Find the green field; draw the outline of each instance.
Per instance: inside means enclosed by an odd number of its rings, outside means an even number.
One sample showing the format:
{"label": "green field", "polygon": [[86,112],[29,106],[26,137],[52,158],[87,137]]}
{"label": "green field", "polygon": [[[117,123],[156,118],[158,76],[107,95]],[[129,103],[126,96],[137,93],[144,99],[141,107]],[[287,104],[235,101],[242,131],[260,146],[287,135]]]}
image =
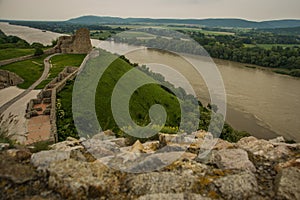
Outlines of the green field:
{"label": "green field", "polygon": [[3,60],[12,59],[10,58],[15,58],[28,55],[33,55],[35,51],[34,49],[29,49],[13,48],[8,48],[6,49],[0,49],[0,61]]}
{"label": "green field", "polygon": [[[170,29],[175,31],[178,30],[191,31],[195,31],[200,32],[206,35],[233,35],[236,33],[230,32],[226,32],[210,31],[204,30],[199,27],[199,28],[186,27],[178,26],[172,26],[172,27],[165,25],[159,25],[154,27],[155,28],[161,28]],[[110,27],[115,28],[119,27],[124,28],[134,29],[145,28],[149,28],[154,26],[152,25],[109,25]],[[145,37],[143,36],[136,36],[139,37]]]}
{"label": "green field", "polygon": [[274,47],[279,46],[284,48],[297,46],[300,47],[300,45],[298,44],[255,44],[257,45],[253,44],[244,44],[245,47],[250,47],[248,48],[254,47],[258,47],[266,49],[272,49],[272,47]]}
{"label": "green field", "polygon": [[18,62],[3,66],[0,67],[0,69],[7,70],[15,73],[25,80],[24,81],[23,83],[18,85],[19,88],[25,89],[29,88],[35,81],[39,79],[42,74],[44,70],[44,67],[43,60],[48,56],[44,55],[37,58],[27,60]]}
{"label": "green field", "polygon": [[56,77],[57,77],[60,72],[63,71],[64,68],[68,66],[79,67],[84,59],[86,55],[84,54],[61,54],[63,55],[58,55],[51,58],[51,62],[52,66],[50,70],[49,75],[46,79],[39,84],[36,89],[42,89],[52,80]]}
{"label": "green field", "polygon": [[144,32],[132,31],[125,31],[127,32],[123,32],[118,35],[118,36],[130,39],[131,38],[151,38],[156,37],[155,35]]}
{"label": "green field", "polygon": [[119,31],[106,31],[108,30],[97,31],[93,30],[95,31],[91,31],[90,36],[92,39],[105,40],[114,35],[120,33]]}

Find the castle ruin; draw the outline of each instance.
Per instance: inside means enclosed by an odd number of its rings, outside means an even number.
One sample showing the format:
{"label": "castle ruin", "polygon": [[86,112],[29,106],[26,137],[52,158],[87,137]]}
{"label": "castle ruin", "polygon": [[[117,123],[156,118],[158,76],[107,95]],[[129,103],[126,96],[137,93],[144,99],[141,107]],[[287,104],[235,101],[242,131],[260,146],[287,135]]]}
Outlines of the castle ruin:
{"label": "castle ruin", "polygon": [[55,52],[58,53],[78,54],[85,54],[89,53],[92,49],[92,46],[90,38],[90,34],[89,30],[85,28],[81,28],[76,31],[75,35],[69,36],[63,36],[59,37],[57,44],[54,48]]}

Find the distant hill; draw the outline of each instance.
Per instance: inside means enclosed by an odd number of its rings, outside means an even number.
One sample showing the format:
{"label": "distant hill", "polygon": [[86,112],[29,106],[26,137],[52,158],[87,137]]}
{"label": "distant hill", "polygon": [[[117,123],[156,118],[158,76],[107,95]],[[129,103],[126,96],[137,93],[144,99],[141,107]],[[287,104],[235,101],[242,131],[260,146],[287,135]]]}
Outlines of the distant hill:
{"label": "distant hill", "polygon": [[270,32],[278,34],[287,35],[299,35],[300,37],[300,26],[298,27],[285,28],[265,29],[261,29],[261,31]]}
{"label": "distant hill", "polygon": [[126,18],[112,17],[90,16],[83,16],[71,19],[66,22],[81,24],[128,24],[141,23],[164,24],[187,24],[203,26],[208,27],[218,27],[241,28],[258,28],[262,29],[275,28],[281,28],[300,27],[300,20],[275,20],[258,22],[254,21],[250,21],[241,19],[163,19],[141,18]]}

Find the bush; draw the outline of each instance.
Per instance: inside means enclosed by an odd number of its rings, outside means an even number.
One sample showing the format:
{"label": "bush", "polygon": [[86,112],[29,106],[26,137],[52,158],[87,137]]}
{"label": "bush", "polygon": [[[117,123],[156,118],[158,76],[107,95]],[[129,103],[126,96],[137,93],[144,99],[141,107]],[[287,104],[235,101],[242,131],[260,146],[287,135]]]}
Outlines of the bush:
{"label": "bush", "polygon": [[40,48],[36,48],[35,51],[34,55],[37,56],[43,55],[44,53],[42,49]]}

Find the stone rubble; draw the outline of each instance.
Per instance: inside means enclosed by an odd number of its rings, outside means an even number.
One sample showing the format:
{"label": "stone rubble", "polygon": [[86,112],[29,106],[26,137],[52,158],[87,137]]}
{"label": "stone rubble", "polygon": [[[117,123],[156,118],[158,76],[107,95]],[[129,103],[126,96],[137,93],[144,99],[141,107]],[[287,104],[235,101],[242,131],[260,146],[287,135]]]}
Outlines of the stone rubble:
{"label": "stone rubble", "polygon": [[[65,141],[50,146],[49,150],[31,154],[27,149],[3,149],[0,153],[0,189],[1,199],[138,199],[142,200],[153,199],[185,199],[189,200],[198,199],[277,199],[300,199],[300,144],[286,144],[283,138],[277,138],[269,141],[251,137],[243,138],[235,144],[219,139],[212,138],[211,134],[200,131],[191,135],[182,135],[178,137],[166,134],[159,134],[159,141],[150,141],[143,143],[138,140],[131,146],[126,138],[117,138],[110,130],[98,134],[92,138],[77,140],[73,138],[69,138]],[[205,158],[199,155],[209,147],[203,145],[206,139],[216,144]]]}

